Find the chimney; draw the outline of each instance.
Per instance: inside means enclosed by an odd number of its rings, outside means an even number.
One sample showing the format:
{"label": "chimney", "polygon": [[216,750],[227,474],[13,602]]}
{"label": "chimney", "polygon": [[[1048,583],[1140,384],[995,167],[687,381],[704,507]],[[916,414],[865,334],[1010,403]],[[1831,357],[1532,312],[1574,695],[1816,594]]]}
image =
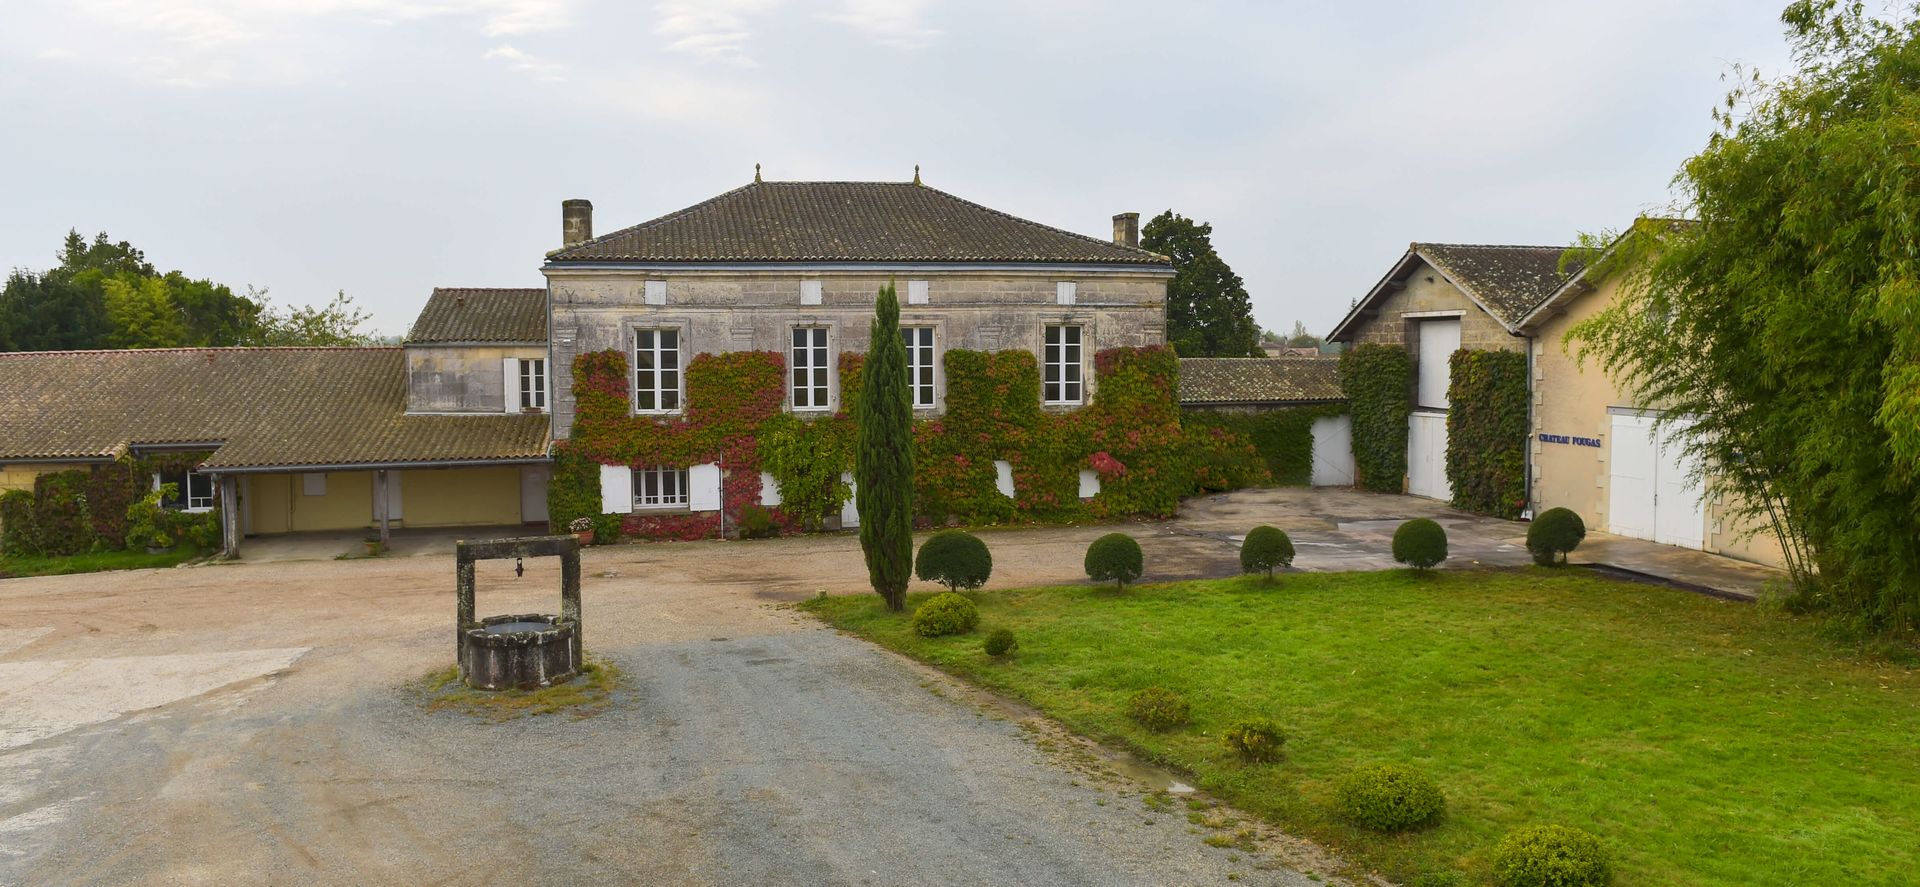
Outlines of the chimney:
{"label": "chimney", "polygon": [[1127,212],[1113,216],[1113,241],[1115,245],[1131,248],[1139,248],[1139,212]]}
{"label": "chimney", "polygon": [[562,202],[563,230],[563,247],[571,247],[592,239],[592,203],[585,199],[569,199]]}

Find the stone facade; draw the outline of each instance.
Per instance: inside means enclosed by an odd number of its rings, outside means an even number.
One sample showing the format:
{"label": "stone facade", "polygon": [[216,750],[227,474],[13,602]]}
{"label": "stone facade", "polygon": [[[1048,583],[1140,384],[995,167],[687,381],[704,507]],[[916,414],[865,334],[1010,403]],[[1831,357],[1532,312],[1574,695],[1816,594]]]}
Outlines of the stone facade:
{"label": "stone facade", "polygon": [[1416,260],[1417,264],[1398,289],[1383,295],[1371,316],[1356,318],[1346,332],[1353,344],[1375,343],[1403,346],[1417,363],[1419,346],[1417,325],[1426,312],[1461,311],[1461,348],[1476,350],[1500,350],[1524,352],[1527,339],[1510,334],[1505,327],[1429,264]]}
{"label": "stone facade", "polygon": [[[411,344],[406,347],[407,385],[407,413],[506,413],[508,393],[505,359],[547,359],[547,347],[542,344],[508,345],[445,345]],[[554,387],[549,374],[548,389]]]}
{"label": "stone facade", "polygon": [[[697,354],[753,350],[789,353],[794,327],[827,328],[829,354],[866,351],[876,292],[891,279],[902,304],[902,326],[934,328],[936,377],[942,364],[938,356],[953,348],[987,351],[1023,349],[1042,359],[1046,325],[1080,325],[1084,402],[1098,385],[1093,369],[1095,352],[1105,348],[1159,344],[1165,341],[1167,269],[1091,269],[1081,266],[962,270],[875,266],[869,269],[808,271],[790,268],[759,270],[642,269],[607,271],[550,267],[554,438],[567,438],[574,415],[570,381],[574,355],[610,349],[631,350],[636,329],[674,329],[680,332],[682,369]],[[807,281],[819,283],[819,304],[802,304]],[[926,281],[926,304],[910,304],[915,281]],[[937,377],[934,415],[944,405],[945,379]],[[1072,304],[1061,304],[1061,283],[1072,283]],[[838,407],[837,374],[832,373],[832,403]],[[648,281],[660,295],[649,305]]]}

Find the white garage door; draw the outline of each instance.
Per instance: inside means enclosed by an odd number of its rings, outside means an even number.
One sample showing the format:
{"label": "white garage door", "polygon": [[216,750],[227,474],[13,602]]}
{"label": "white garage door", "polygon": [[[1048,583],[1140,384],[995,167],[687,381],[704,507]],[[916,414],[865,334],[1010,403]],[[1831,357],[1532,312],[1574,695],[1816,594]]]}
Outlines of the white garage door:
{"label": "white garage door", "polygon": [[1446,476],[1447,416],[1444,412],[1418,411],[1409,415],[1408,456],[1408,489],[1412,495],[1451,501],[1450,484]]}
{"label": "white garage door", "polygon": [[1612,420],[1609,513],[1609,531],[1615,534],[1692,548],[1703,547],[1705,521],[1703,491],[1689,478],[1693,464],[1678,437],[1682,424],[1671,424],[1656,430],[1653,418],[1639,415],[1613,415]]}
{"label": "white garage door", "polygon": [[1312,459],[1310,482],[1311,486],[1352,486],[1355,482],[1355,462],[1351,439],[1351,419],[1349,415],[1316,418],[1311,425]]}

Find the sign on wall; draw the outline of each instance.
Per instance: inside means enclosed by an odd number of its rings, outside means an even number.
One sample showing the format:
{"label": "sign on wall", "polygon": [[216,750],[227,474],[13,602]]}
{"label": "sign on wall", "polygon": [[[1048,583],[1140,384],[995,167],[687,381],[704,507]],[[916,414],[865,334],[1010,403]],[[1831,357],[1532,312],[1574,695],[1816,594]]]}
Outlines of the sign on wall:
{"label": "sign on wall", "polygon": [[1541,434],[1537,436],[1543,443],[1548,443],[1599,448],[1603,445],[1599,439],[1595,438],[1554,434]]}

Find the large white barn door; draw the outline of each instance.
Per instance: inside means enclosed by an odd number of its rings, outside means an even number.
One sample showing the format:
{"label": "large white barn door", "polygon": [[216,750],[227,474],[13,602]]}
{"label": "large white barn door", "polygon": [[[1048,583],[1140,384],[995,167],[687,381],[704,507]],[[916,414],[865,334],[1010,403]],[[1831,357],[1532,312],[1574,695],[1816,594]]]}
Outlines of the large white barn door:
{"label": "large white barn door", "polygon": [[1653,417],[1614,414],[1611,425],[1610,454],[1609,531],[1614,534],[1698,549],[1704,544],[1704,500],[1699,485],[1690,480],[1691,461],[1677,434],[1683,426],[1670,425],[1656,430]]}
{"label": "large white barn door", "polygon": [[1673,422],[1662,427],[1658,433],[1660,459],[1656,497],[1655,542],[1700,549],[1704,545],[1705,515],[1703,492],[1699,483],[1690,477],[1695,464],[1677,434],[1685,428],[1685,423]]}
{"label": "large white barn door", "polygon": [[1450,484],[1446,476],[1447,416],[1444,412],[1419,411],[1409,415],[1408,454],[1408,489],[1410,494],[1440,500],[1451,500]]}

